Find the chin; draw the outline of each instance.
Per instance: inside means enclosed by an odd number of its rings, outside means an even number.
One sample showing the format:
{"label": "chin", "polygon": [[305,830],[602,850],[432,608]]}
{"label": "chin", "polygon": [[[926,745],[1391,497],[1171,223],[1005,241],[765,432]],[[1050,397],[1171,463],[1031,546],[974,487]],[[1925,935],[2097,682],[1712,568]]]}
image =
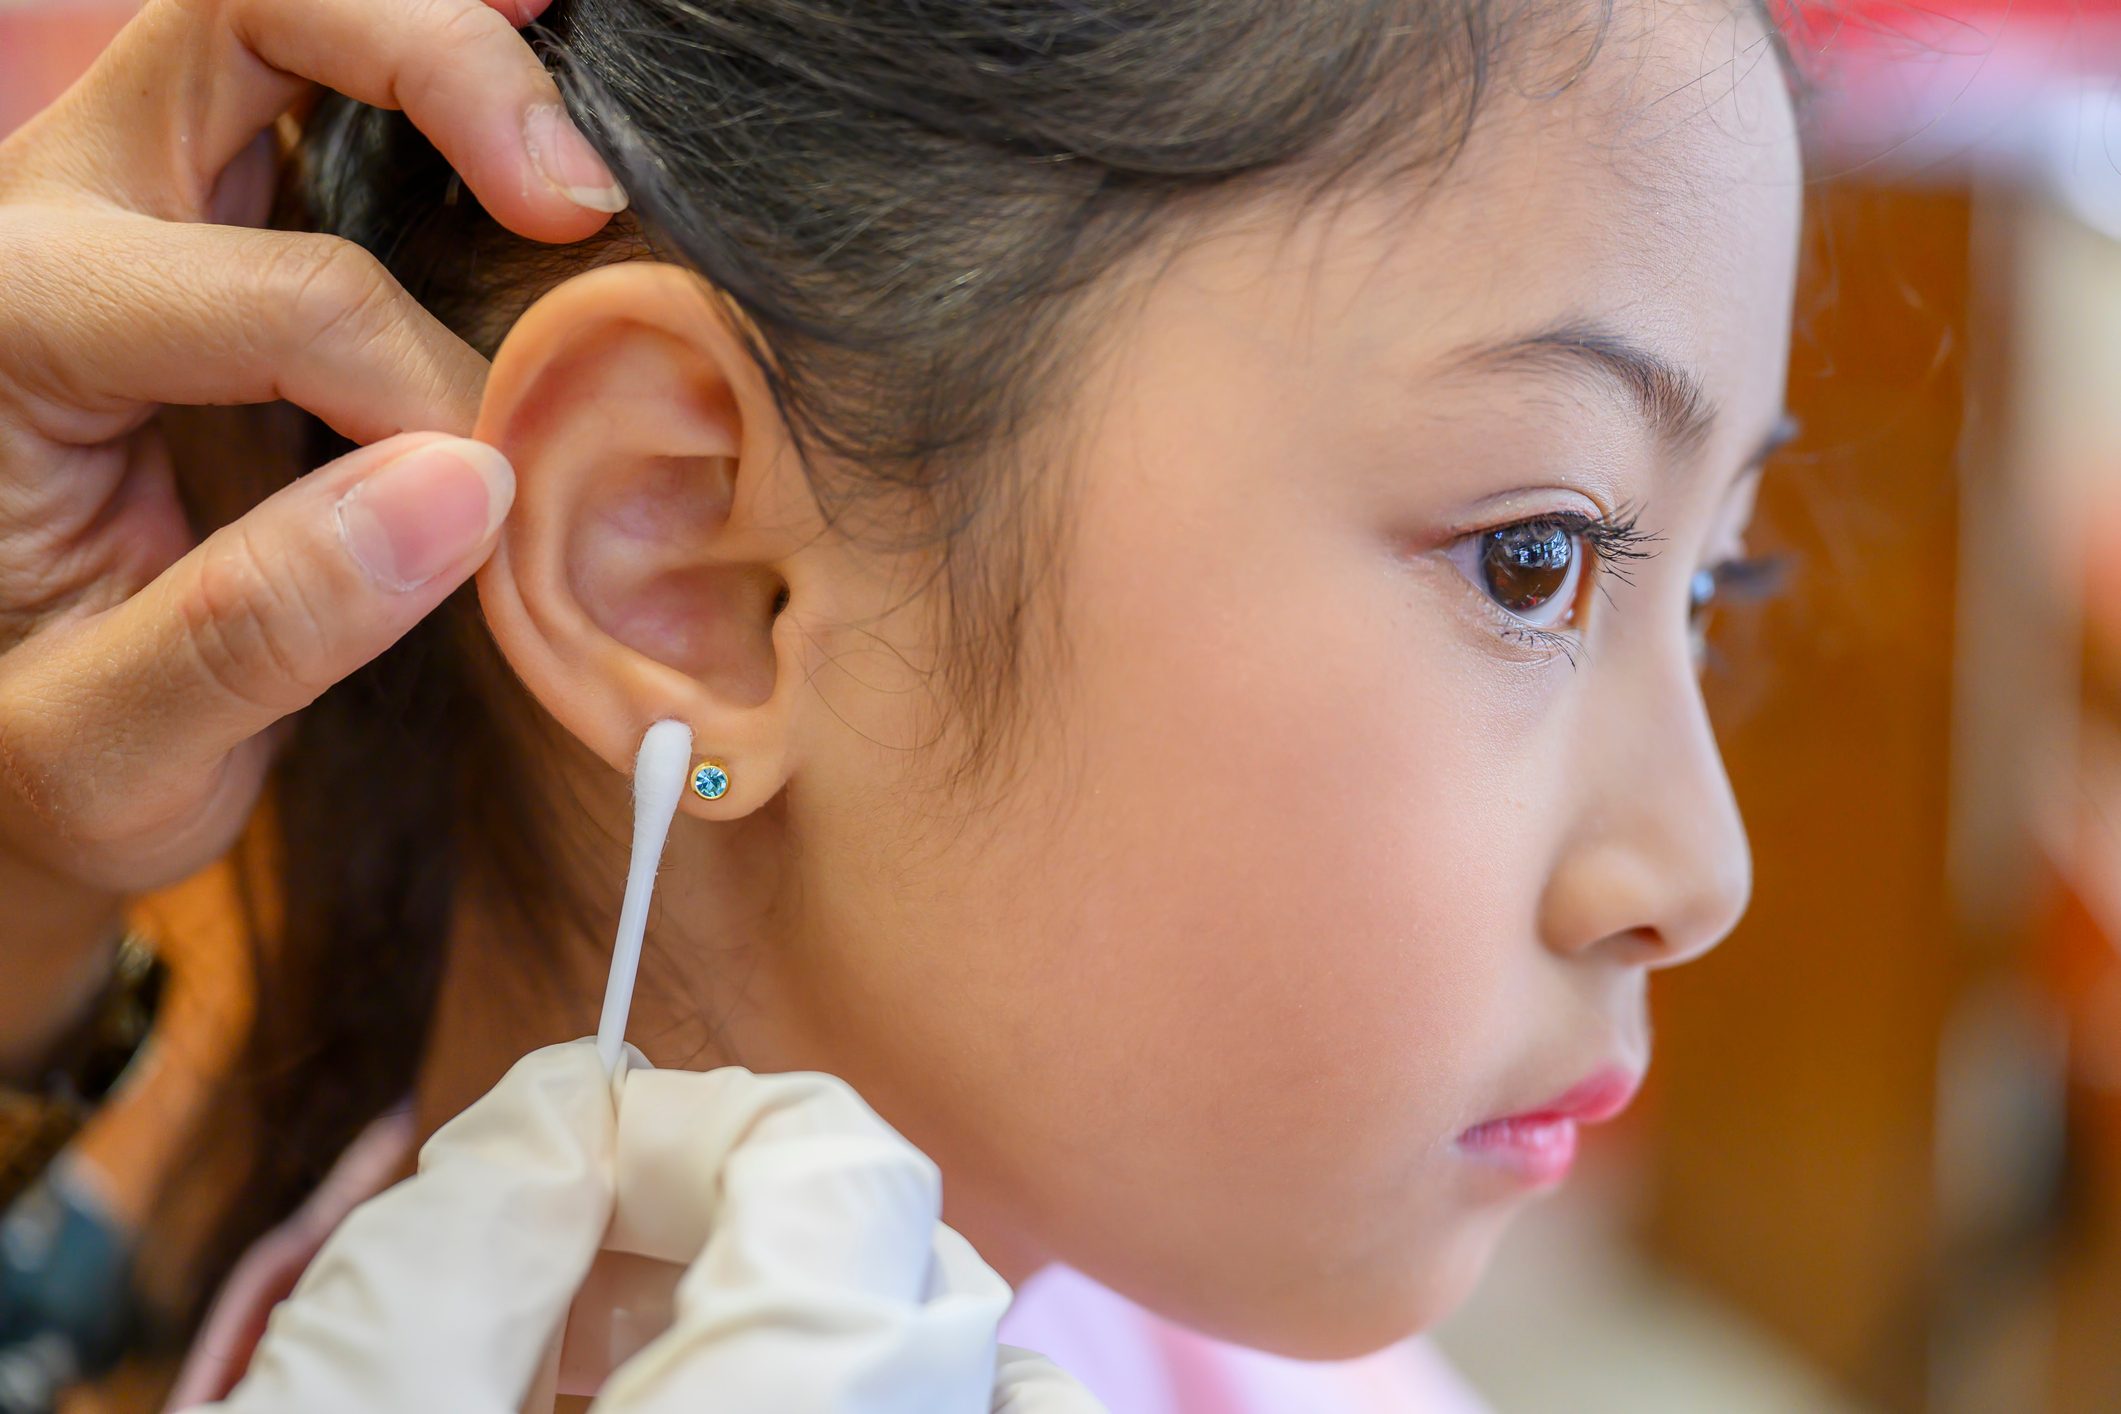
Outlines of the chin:
{"label": "chin", "polygon": [[1222,1338],[1288,1358],[1304,1360],[1345,1360],[1371,1354],[1425,1331],[1452,1314],[1472,1292],[1486,1269],[1508,1218],[1491,1216],[1468,1221],[1458,1230],[1416,1252],[1406,1252],[1390,1260],[1372,1253],[1343,1265],[1341,1279],[1324,1278],[1306,1288],[1290,1288],[1286,1305],[1251,1312]]}

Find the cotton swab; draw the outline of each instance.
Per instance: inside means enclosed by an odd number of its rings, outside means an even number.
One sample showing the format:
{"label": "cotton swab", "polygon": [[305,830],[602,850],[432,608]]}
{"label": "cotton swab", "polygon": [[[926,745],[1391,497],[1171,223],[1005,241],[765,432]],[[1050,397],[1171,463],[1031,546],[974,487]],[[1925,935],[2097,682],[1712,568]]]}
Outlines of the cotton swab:
{"label": "cotton swab", "polygon": [[654,723],[645,734],[636,759],[634,782],[634,827],[630,861],[614,949],[596,1040],[598,1054],[608,1074],[616,1071],[636,981],[653,884],[670,825],[683,791],[694,737],[688,723],[669,718]]}

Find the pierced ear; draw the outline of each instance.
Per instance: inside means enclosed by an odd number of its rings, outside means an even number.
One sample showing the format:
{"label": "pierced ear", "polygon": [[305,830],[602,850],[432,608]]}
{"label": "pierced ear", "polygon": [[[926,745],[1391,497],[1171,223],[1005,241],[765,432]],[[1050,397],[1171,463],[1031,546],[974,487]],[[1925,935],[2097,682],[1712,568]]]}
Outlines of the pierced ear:
{"label": "pierced ear", "polygon": [[786,778],[790,705],[800,681],[793,626],[780,618],[804,521],[796,455],[758,368],[703,282],[674,266],[634,261],[598,269],[567,282],[538,301],[515,326],[495,357],[475,435],[508,455],[519,478],[514,509],[476,583],[491,630],[519,677],[554,717],[613,768],[629,776],[642,733],[659,717],[680,717],[693,727],[697,754],[728,763],[728,792],[711,803],[687,791],[688,808],[719,819],[745,813],[775,795]]}

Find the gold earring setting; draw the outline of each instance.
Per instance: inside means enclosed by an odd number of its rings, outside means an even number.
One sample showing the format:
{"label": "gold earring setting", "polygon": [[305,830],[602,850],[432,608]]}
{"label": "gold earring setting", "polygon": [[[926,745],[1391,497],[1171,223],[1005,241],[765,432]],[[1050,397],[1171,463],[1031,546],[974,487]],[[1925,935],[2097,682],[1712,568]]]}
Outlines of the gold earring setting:
{"label": "gold earring setting", "polygon": [[715,800],[726,794],[729,786],[729,776],[725,763],[714,759],[702,760],[695,768],[690,779],[691,787],[695,794],[706,800]]}

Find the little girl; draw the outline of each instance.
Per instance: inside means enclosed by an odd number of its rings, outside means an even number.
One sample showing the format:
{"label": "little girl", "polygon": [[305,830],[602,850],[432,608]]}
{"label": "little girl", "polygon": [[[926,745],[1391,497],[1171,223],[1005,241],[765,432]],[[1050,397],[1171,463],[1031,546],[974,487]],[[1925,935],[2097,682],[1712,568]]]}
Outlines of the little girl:
{"label": "little girl", "polygon": [[680,716],[711,763],[669,838],[631,1035],[659,1066],[825,1070],[842,1077],[943,1169],[946,1218],[1013,1284],[1047,1273],[1003,1338],[1051,1352],[1119,1411],[1236,1409],[1250,1367],[1285,1408],[1419,1408],[1414,1361],[1360,1398],[1346,1370],[1242,1362],[1377,1353],[1438,1320],[1469,1290],[1510,1217],[1567,1174],[1579,1126],[1619,1112],[1649,1064],[1648,975],[1714,947],[1746,906],[1748,849],[1696,684],[1705,620],[1742,561],[1756,472],[1778,440],[1802,193],[1795,126],[1772,25],[1747,4],[1576,0],[570,0],[543,16],[569,102],[631,201],[592,242],[538,247],[496,226],[402,117],[337,101],[308,122],[301,218],[364,245],[492,362],[477,433],[514,463],[516,504],[476,585],[303,716],[274,783],[269,891],[276,906],[240,1123],[253,1156],[210,1268],[223,1267],[401,1093],[429,1131],[532,1047],[592,1030],[626,845],[630,759],[648,722]]}

